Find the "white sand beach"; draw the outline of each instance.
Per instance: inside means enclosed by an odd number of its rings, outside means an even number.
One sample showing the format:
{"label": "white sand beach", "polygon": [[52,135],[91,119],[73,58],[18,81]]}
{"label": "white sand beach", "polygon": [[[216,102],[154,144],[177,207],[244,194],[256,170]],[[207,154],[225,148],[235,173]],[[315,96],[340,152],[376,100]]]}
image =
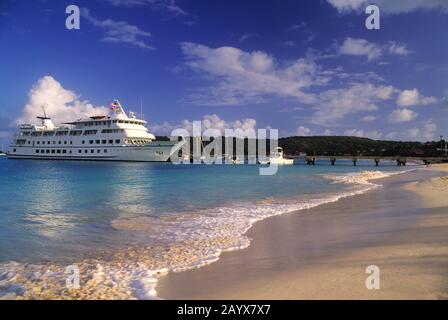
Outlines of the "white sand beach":
{"label": "white sand beach", "polygon": [[[436,165],[395,177],[384,179],[384,187],[374,191],[314,208],[305,213],[301,212],[272,218],[258,223],[247,233],[253,240],[252,245],[245,250],[225,253],[219,261],[203,268],[169,274],[160,281],[157,288],[160,297],[170,299],[448,299],[448,293],[448,181],[444,172],[448,171],[448,165]],[[367,276],[366,269],[370,264],[380,267],[380,290],[368,290],[365,285]]]}

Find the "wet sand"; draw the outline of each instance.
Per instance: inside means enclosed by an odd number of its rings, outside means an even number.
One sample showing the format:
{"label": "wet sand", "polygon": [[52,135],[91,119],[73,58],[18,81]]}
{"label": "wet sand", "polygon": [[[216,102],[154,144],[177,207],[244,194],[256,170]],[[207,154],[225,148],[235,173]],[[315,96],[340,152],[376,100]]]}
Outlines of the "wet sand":
{"label": "wet sand", "polygon": [[[187,271],[171,273],[159,280],[157,291],[159,296],[168,299],[448,299],[448,239],[447,180],[433,178],[444,176],[445,166],[420,170],[376,181],[385,186],[365,194],[347,198],[312,209],[275,217],[259,222],[247,233],[253,240],[251,246],[244,250],[224,253],[219,261],[204,267]],[[365,285],[366,269],[370,264],[380,267],[380,290],[368,290]]]}

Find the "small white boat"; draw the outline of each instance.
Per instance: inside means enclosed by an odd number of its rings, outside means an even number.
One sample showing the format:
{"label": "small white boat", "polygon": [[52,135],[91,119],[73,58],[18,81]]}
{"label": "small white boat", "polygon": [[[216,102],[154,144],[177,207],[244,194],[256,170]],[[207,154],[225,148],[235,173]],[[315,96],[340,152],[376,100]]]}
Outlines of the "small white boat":
{"label": "small white boat", "polygon": [[240,157],[237,157],[233,156],[235,157],[230,157],[229,159],[232,164],[240,164],[243,162],[238,158]]}
{"label": "small white boat", "polygon": [[288,159],[283,157],[283,148],[279,147],[276,147],[274,152],[271,155],[269,159],[269,163],[271,164],[286,165],[291,165],[295,162],[294,161],[293,159]]}

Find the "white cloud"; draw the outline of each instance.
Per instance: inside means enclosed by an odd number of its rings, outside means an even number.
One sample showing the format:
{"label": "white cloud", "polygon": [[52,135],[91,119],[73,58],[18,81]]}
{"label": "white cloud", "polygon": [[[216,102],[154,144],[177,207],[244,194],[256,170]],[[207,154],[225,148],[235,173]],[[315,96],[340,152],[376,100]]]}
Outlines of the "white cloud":
{"label": "white cloud", "polygon": [[28,93],[28,101],[24,108],[21,117],[15,121],[17,124],[26,123],[36,123],[36,116],[43,116],[42,106],[44,106],[47,113],[57,123],[72,121],[84,117],[98,115],[105,115],[109,112],[108,108],[102,106],[95,107],[87,101],[80,100],[80,97],[74,92],[63,88],[59,82],[50,76],[45,76],[37,81]]}
{"label": "white cloud", "polygon": [[294,24],[290,26],[287,30],[288,31],[294,31],[302,29],[306,27],[307,27],[307,23],[302,21],[298,24]]}
{"label": "white cloud", "polygon": [[343,135],[350,136],[365,138],[368,138],[377,140],[382,138],[383,137],[383,133],[380,132],[375,130],[376,131],[366,131],[362,129],[353,129],[349,130],[346,130]]}
{"label": "white cloud", "polygon": [[436,124],[430,120],[426,122],[425,122],[423,126],[421,127],[416,127],[409,129],[408,134],[410,138],[414,140],[425,141],[430,141],[435,139],[435,135],[437,128]]}
{"label": "white cloud", "polygon": [[374,43],[368,41],[364,39],[355,39],[348,37],[339,48],[338,52],[342,55],[365,56],[367,57],[369,61],[379,58],[382,54],[382,50],[380,46]]}
{"label": "white cloud", "polygon": [[384,136],[385,135],[381,132],[376,130],[372,131],[368,131],[366,134],[366,138],[367,136],[368,138],[378,140],[383,138]]}
{"label": "white cloud", "polygon": [[368,115],[364,117],[360,120],[363,122],[371,122],[376,120],[377,118],[377,117],[372,115]]}
{"label": "white cloud", "polygon": [[[368,58],[368,62],[377,59],[383,55],[383,53],[388,53],[392,55],[396,55],[405,56],[409,55],[412,51],[407,48],[406,44],[395,42],[397,41],[390,41],[386,44],[382,45],[376,43],[370,42],[364,39],[356,39],[348,37],[344,41],[338,49],[338,53],[341,55],[364,56]],[[385,64],[383,62],[379,64]]]}
{"label": "white cloud", "polygon": [[306,43],[313,41],[318,36],[317,33],[316,33],[312,31],[306,30],[308,31],[304,31],[306,38],[305,42],[308,42]]}
{"label": "white cloud", "polygon": [[210,48],[203,45],[191,43],[182,43],[182,50],[186,59],[185,65],[199,74],[215,81],[212,86],[196,92],[189,96],[191,103],[203,105],[237,105],[249,102],[262,102],[266,95],[274,95],[284,97],[294,98],[304,103],[310,103],[315,101],[315,95],[303,92],[305,89],[326,84],[330,78],[329,74],[325,74],[315,62],[307,59],[298,59],[281,68],[272,56],[261,51],[246,52],[234,47],[228,47]]}
{"label": "white cloud", "polygon": [[392,123],[408,122],[414,120],[418,115],[418,113],[414,112],[415,111],[409,109],[403,108],[404,109],[399,109],[395,110],[389,115],[388,120]]}
{"label": "white cloud", "polygon": [[387,139],[395,140],[408,141],[420,141],[424,142],[429,141],[434,141],[436,138],[437,125],[431,120],[427,120],[429,121],[424,122],[422,126],[418,127],[413,127],[404,131],[398,132],[391,132],[386,135]]}
{"label": "white cloud", "polygon": [[308,128],[303,126],[299,126],[296,130],[295,133],[295,135],[300,136],[308,136],[312,135],[312,130]]}
{"label": "white cloud", "polygon": [[240,37],[239,42],[242,43],[249,39],[257,36],[257,34],[251,34],[247,33],[245,34],[244,34]]}
{"label": "white cloud", "polygon": [[[328,126],[350,114],[365,112],[378,111],[380,103],[393,99],[398,90],[392,86],[378,84],[385,80],[373,73],[352,74],[346,73],[341,69],[325,70],[311,58],[295,60],[286,64],[279,63],[273,56],[261,51],[246,52],[234,47],[227,47],[211,48],[203,45],[191,43],[183,43],[181,48],[185,57],[184,67],[192,70],[202,78],[207,80],[208,86],[194,90],[188,97],[188,103],[194,104],[219,106],[224,105],[242,105],[248,103],[258,103],[268,101],[265,99],[278,97],[292,99],[296,102],[310,106],[314,112],[308,119],[313,124]],[[391,117],[392,121],[415,115],[406,109],[395,112]],[[326,88],[319,93],[315,88],[329,85],[333,80],[343,84],[334,90]],[[375,116],[365,116],[361,121],[366,122],[377,120]],[[375,48],[380,47],[363,40],[361,44]],[[429,103],[430,98],[421,97],[420,102]],[[369,56],[371,51],[361,51],[357,53]],[[342,52],[356,52],[348,49],[348,44]],[[347,38],[348,42],[359,40]]]}
{"label": "white cloud", "polygon": [[105,42],[119,43],[123,43],[128,44],[144,49],[155,49],[147,43],[141,39],[151,37],[151,33],[142,30],[136,26],[128,23],[124,21],[115,21],[111,19],[99,20],[90,15],[90,11],[86,8],[81,8],[81,13],[83,17],[93,25],[102,29],[104,33],[104,36],[101,40]]}
{"label": "white cloud", "polygon": [[364,84],[354,84],[348,88],[329,90],[324,92],[319,95],[319,103],[315,107],[316,111],[312,117],[312,121],[317,124],[326,125],[336,120],[343,118],[345,115],[362,111],[375,111],[378,109],[377,102],[389,100],[392,96],[395,90],[392,86],[377,86],[373,84],[368,83]]}
{"label": "white cloud", "polygon": [[432,104],[437,102],[437,99],[434,97],[426,97],[420,94],[418,90],[417,89],[414,89],[410,90],[405,90],[400,93],[397,100],[397,104],[400,106],[406,106],[423,105]]}
{"label": "white cloud", "polygon": [[[228,122],[222,119],[216,114],[212,114],[210,115],[205,115],[201,121],[202,130],[211,129],[218,129],[223,135],[225,129],[240,129],[244,130],[256,128],[256,120],[251,118],[242,119]],[[192,133],[193,121],[191,120],[184,120],[179,123],[173,123],[165,122],[161,124],[152,124],[150,127],[152,131],[159,135],[169,135],[173,129],[183,128]]]}
{"label": "white cloud", "polygon": [[[317,37],[317,33],[316,33],[308,28],[307,27],[307,23],[305,22],[301,22],[301,23],[292,25],[285,31],[294,32],[299,31],[302,35],[299,37],[306,43],[308,43],[312,41]],[[296,45],[296,41],[285,41],[284,44],[288,46],[294,46]]]}
{"label": "white cloud", "polygon": [[[448,12],[448,2],[445,0],[376,0],[374,4],[378,5],[383,12],[394,14],[407,13],[412,11],[419,10],[440,9],[445,12]],[[356,11],[361,12],[367,5],[372,4],[370,0],[327,0],[327,2],[334,6],[340,12],[345,12]]]}
{"label": "white cloud", "polygon": [[389,47],[388,50],[390,54],[405,56],[409,55],[411,52],[407,47],[405,44],[394,42],[396,41],[392,41],[389,43]]}
{"label": "white cloud", "polygon": [[364,0],[327,0],[327,1],[341,12],[343,12],[360,9],[361,5],[363,4]]}
{"label": "white cloud", "polygon": [[183,16],[189,14],[181,8],[176,4],[176,0],[104,0],[115,6],[122,7],[129,7],[148,6],[156,10],[165,10],[175,15]]}

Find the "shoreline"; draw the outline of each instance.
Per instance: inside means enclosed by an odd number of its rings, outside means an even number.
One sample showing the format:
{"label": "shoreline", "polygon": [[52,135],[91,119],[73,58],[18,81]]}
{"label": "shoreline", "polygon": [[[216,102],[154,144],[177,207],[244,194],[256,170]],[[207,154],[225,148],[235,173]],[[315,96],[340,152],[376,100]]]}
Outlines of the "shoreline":
{"label": "shoreline", "polygon": [[[385,179],[385,187],[310,209],[308,214],[287,214],[260,221],[247,234],[252,240],[251,246],[243,250],[223,253],[219,261],[199,269],[170,273],[160,278],[157,287],[158,296],[165,299],[448,299],[447,280],[443,273],[448,265],[448,218],[444,214],[445,205],[429,206],[423,203],[434,201],[418,191],[428,187],[424,182],[446,169],[447,165],[440,165]],[[381,280],[382,286],[380,290],[369,290],[365,289],[366,267],[376,263],[381,267]],[[416,192],[423,198],[415,197]]]}
{"label": "shoreline", "polygon": [[[67,290],[61,287],[65,265],[51,263],[40,265],[9,263],[0,266],[0,273],[7,274],[8,280],[1,288],[8,293],[2,298],[32,299],[239,299],[307,299],[322,298],[322,294],[312,293],[313,286],[309,285],[303,290],[303,283],[317,275],[317,283],[333,270],[321,269],[331,264],[343,270],[344,261],[350,261],[350,256],[361,249],[369,248],[378,243],[391,245],[390,235],[401,234],[400,228],[414,226],[419,219],[421,204],[410,190],[399,187],[399,194],[405,197],[407,207],[416,208],[409,217],[400,213],[390,218],[387,210],[399,197],[389,190],[395,190],[398,184],[412,185],[423,179],[416,169],[399,172],[363,171],[340,175],[328,175],[326,179],[341,186],[344,191],[331,193],[322,198],[313,198],[303,202],[295,200],[291,203],[275,202],[262,203],[264,209],[251,216],[247,211],[250,207],[239,207],[239,217],[235,215],[233,206],[226,208],[215,217],[209,216],[208,227],[215,226],[218,238],[209,238],[204,234],[194,241],[174,243],[169,247],[158,246],[129,248],[115,253],[106,260],[99,258],[85,259],[77,262],[83,277],[82,291]],[[113,226],[118,229],[148,231],[153,230],[155,220],[141,218],[126,220],[114,220]],[[243,218],[245,230],[238,230],[234,224],[229,225],[235,237],[222,237],[223,218],[232,220]],[[185,233],[185,220],[168,218],[165,222],[174,227],[173,222]],[[304,279],[296,283],[302,285],[294,289],[283,287],[285,283],[290,285],[292,279],[300,279],[305,275]],[[424,169],[424,178],[438,175],[434,169]],[[46,273],[52,271],[39,282],[32,275],[39,272]],[[366,277],[358,269],[356,277]],[[333,273],[332,277],[339,278],[346,276]],[[382,204],[375,210],[376,201]],[[208,216],[199,215],[192,218],[203,218]],[[387,188],[379,188],[384,183]],[[326,298],[335,298],[330,294]],[[381,233],[381,241],[377,240]]]}
{"label": "shoreline", "polygon": [[[327,176],[331,183],[340,183],[343,190],[305,199],[293,199],[289,202],[274,202],[268,200],[248,205],[222,207],[213,215],[214,210],[205,215],[201,214],[191,216],[167,217],[161,220],[146,218],[113,220],[112,226],[118,230],[136,230],[140,232],[158,231],[155,222],[164,230],[167,224],[172,232],[177,228],[181,235],[195,232],[195,238],[181,238],[168,246],[160,245],[129,247],[113,252],[104,253],[95,257],[82,259],[72,263],[78,266],[80,272],[83,276],[81,290],[68,290],[63,285],[65,281],[64,272],[66,265],[62,262],[53,262],[33,264],[12,261],[0,265],[0,274],[6,275],[7,281],[0,286],[2,298],[33,299],[158,299],[156,288],[159,280],[164,278],[164,275],[194,269],[212,264],[228,253],[249,247],[251,239],[245,233],[261,221],[277,216],[287,215],[298,211],[305,215],[310,209],[362,194],[379,186],[368,181],[393,175],[397,172],[361,171],[348,174]],[[197,223],[208,226],[198,234]],[[45,276],[36,280],[36,272]]]}

